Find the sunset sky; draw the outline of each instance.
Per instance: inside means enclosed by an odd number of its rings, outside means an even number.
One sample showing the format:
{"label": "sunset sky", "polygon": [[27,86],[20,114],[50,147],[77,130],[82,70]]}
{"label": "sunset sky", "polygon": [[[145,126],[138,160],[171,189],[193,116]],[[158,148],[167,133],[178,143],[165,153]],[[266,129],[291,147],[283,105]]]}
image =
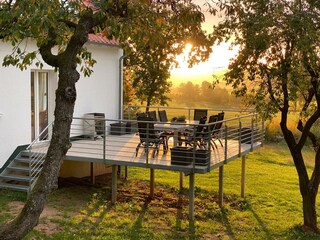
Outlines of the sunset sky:
{"label": "sunset sky", "polygon": [[[236,55],[237,49],[230,50],[230,43],[224,43],[219,46],[214,46],[213,51],[208,61],[196,65],[192,68],[188,68],[186,61],[184,61],[185,57],[184,55],[177,57],[180,64],[180,67],[171,71],[171,76],[170,80],[172,81],[175,87],[181,83],[191,81],[194,83],[199,83],[205,80],[211,82],[213,79],[212,75],[217,73],[217,75],[227,69],[228,64],[230,59]],[[202,27],[209,33],[213,32],[212,31],[213,25],[217,24],[221,19],[216,16],[212,16],[206,11],[205,7],[202,7],[206,20]],[[201,6],[204,4],[205,0],[199,0],[194,1]]]}

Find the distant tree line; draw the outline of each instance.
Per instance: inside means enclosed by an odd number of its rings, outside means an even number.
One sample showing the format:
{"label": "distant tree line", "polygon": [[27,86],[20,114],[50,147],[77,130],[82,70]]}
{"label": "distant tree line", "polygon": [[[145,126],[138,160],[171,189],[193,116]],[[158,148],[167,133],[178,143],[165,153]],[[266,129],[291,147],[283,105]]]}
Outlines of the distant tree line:
{"label": "distant tree line", "polygon": [[207,81],[203,81],[199,86],[199,84],[195,84],[190,81],[186,83],[181,83],[178,87],[172,88],[171,92],[168,97],[173,101],[186,103],[186,106],[191,106],[196,104],[200,102],[203,103],[207,103],[208,105],[230,107],[240,107],[239,99],[235,99],[235,97],[225,88],[218,85],[213,86],[213,84]]}

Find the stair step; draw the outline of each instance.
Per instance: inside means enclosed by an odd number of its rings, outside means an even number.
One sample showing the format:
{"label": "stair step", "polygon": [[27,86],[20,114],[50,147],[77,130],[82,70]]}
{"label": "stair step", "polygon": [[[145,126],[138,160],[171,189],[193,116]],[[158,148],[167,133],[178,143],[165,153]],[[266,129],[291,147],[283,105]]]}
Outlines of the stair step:
{"label": "stair step", "polygon": [[31,156],[33,158],[37,158],[41,156],[45,156],[46,154],[47,153],[38,152],[34,152],[30,151],[32,152],[27,151],[24,151],[20,152],[20,157],[30,158],[28,157]]}
{"label": "stair step", "polygon": [[[30,159],[25,157],[17,157],[13,160],[20,163],[29,163],[30,161]],[[34,160],[31,162],[36,163],[41,163],[41,165],[44,161],[45,160]]]}
{"label": "stair step", "polygon": [[17,166],[8,166],[7,169],[8,170],[20,171],[29,172],[30,168],[29,167]]}
{"label": "stair step", "polygon": [[27,192],[29,190],[29,186],[21,185],[17,184],[1,183],[0,184],[0,188],[9,189],[20,191]]}
{"label": "stair step", "polygon": [[9,174],[11,175],[5,174],[0,174],[0,178],[8,180],[14,180],[24,182],[28,182],[30,181],[30,177],[28,176],[19,175]]}

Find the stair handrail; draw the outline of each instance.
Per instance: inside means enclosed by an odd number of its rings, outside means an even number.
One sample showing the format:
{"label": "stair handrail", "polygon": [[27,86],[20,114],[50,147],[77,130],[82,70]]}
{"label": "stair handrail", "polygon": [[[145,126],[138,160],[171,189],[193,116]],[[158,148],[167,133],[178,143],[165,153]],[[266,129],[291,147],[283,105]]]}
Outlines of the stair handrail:
{"label": "stair handrail", "polygon": [[51,123],[47,125],[39,135],[32,141],[26,149],[27,150],[29,150],[34,144],[38,142],[38,141],[45,131],[47,131],[49,128],[50,127],[54,124],[54,121],[51,122]]}
{"label": "stair handrail", "polygon": [[[29,192],[31,191],[36,181],[37,180],[42,169],[42,164],[41,162],[44,158],[46,154],[45,154],[40,151],[39,151],[32,153],[31,148],[37,143],[41,142],[42,141],[40,140],[41,137],[46,137],[50,136],[49,131],[54,122],[53,121],[45,127],[41,132],[29,145],[26,149],[29,153],[29,175],[30,179],[29,184]],[[44,141],[43,142],[47,142],[45,143],[49,144],[51,140],[49,139],[48,139]],[[41,149],[42,148],[38,149],[41,150]]]}

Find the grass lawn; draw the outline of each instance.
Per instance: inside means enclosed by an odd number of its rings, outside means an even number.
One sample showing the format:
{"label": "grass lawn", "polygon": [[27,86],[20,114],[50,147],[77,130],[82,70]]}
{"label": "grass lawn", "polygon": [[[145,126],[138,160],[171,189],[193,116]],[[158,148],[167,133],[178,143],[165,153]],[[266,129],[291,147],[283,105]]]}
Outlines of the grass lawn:
{"label": "grass lawn", "polygon": [[[45,211],[40,220],[38,227],[30,233],[27,239],[193,239],[320,239],[320,235],[305,234],[299,229],[302,222],[301,199],[299,192],[297,174],[284,144],[268,144],[263,148],[247,155],[246,196],[245,200],[240,197],[241,159],[237,159],[225,166],[225,180],[224,184],[225,208],[221,211],[217,204],[218,186],[218,170],[214,170],[210,174],[196,175],[195,224],[189,224],[188,217],[188,188],[179,193],[179,173],[173,172],[156,170],[155,176],[156,186],[154,199],[148,198],[149,188],[149,169],[129,168],[129,181],[120,181],[118,189],[118,202],[114,205],[110,204],[110,183],[103,186],[96,186],[65,184],[51,195]],[[26,194],[7,191],[0,191],[0,224],[16,215],[26,197]],[[185,177],[184,187],[188,187],[188,177]],[[307,157],[313,154],[307,152]],[[316,211],[320,210],[318,203]]]}

